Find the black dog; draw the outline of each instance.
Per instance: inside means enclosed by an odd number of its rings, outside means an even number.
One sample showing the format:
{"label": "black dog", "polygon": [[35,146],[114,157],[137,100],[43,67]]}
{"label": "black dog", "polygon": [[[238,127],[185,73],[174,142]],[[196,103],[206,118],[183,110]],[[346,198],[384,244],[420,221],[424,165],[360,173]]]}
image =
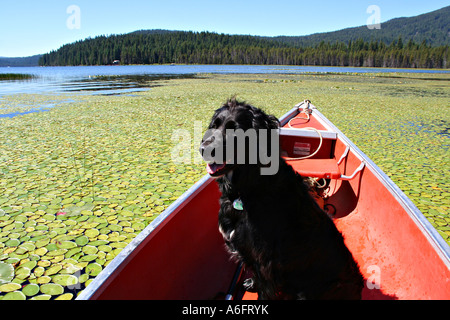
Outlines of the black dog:
{"label": "black dog", "polygon": [[[273,116],[267,115],[260,109],[232,99],[215,112],[208,129],[216,130],[213,136],[210,131],[204,137],[200,150],[204,159],[208,162],[208,173],[216,178],[221,192],[219,219],[219,228],[232,255],[244,263],[245,267],[251,269],[254,277],[246,281],[247,290],[257,291],[260,299],[360,299],[363,286],[363,278],[354,259],[344,243],[342,236],[326,213],[318,206],[309,193],[303,178],[292,169],[280,156],[280,150],[267,147],[267,152],[276,156],[279,166],[276,174],[261,174],[262,163],[249,163],[249,157],[239,163],[235,159],[222,155],[218,162],[213,150],[232,136],[226,134],[226,129],[241,129],[245,132],[250,129],[279,129],[279,121]],[[251,145],[246,143],[246,153]],[[257,138],[261,140],[261,132]]]}

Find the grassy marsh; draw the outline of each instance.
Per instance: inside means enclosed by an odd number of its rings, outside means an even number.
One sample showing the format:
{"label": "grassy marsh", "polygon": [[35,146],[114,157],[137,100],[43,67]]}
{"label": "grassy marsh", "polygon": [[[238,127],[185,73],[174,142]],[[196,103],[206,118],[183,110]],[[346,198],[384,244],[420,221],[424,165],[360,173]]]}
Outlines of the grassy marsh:
{"label": "grassy marsh", "polygon": [[17,80],[28,80],[36,78],[36,76],[31,74],[27,74],[7,73],[0,73],[0,81],[5,80],[10,80],[8,81]]}
{"label": "grassy marsh", "polygon": [[[14,267],[13,279],[0,280],[0,298],[72,299],[147,225],[172,202],[206,173],[203,162],[177,165],[170,159],[174,143],[171,138],[174,129],[187,129],[194,138],[194,121],[201,121],[204,130],[213,111],[228,98],[234,95],[279,116],[307,97],[406,193],[446,240],[450,243],[450,189],[449,176],[450,75],[418,75],[394,74],[390,76],[373,74],[299,75],[216,75],[202,74],[199,78],[162,80],[151,90],[132,95],[97,96],[79,95],[13,95],[0,98],[0,112],[9,113],[32,109],[49,101],[59,106],[48,111],[0,119],[0,269],[9,265]],[[199,141],[191,141],[193,161]],[[9,283],[18,283],[25,288],[19,288]],[[46,284],[54,284],[52,292]]]}

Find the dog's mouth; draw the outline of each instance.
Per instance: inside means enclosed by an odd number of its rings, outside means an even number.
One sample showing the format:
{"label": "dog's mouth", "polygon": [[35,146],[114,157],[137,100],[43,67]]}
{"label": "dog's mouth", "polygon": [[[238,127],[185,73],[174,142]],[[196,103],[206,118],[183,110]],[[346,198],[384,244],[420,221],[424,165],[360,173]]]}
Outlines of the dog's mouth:
{"label": "dog's mouth", "polygon": [[213,162],[207,164],[207,173],[213,177],[217,177],[221,176],[225,174],[232,169],[233,166],[226,163],[218,164]]}

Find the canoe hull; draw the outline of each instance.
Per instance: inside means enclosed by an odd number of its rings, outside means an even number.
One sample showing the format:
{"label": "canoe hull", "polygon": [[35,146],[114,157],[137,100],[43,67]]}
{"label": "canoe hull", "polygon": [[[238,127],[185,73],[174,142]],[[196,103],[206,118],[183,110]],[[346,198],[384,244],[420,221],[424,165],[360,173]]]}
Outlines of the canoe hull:
{"label": "canoe hull", "polygon": [[[350,147],[345,160],[338,166],[344,175],[356,173],[351,180],[331,180],[327,202],[336,208],[335,223],[343,235],[345,242],[358,264],[365,279],[363,299],[450,299],[450,248],[420,212],[390,179],[340,131],[315,109],[306,126],[337,133],[337,139],[323,145],[330,150],[321,151],[320,157],[328,154],[330,158],[340,159]],[[222,297],[228,290],[237,266],[229,257],[218,229],[217,217],[220,193],[216,182],[207,175],[176,201],[135,238],[96,278],[80,295],[77,299],[213,299]],[[281,118],[282,125],[286,126],[289,120],[298,115],[299,109],[294,108]],[[283,137],[285,145],[292,145],[291,137]],[[357,171],[364,161],[364,170]]]}

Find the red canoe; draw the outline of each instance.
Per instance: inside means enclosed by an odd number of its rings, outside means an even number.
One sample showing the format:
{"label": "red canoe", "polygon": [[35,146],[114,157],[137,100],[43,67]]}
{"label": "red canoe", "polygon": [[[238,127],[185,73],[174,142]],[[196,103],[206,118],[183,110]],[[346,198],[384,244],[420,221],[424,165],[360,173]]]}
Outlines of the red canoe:
{"label": "red canoe", "polygon": [[[296,106],[281,118],[280,140],[282,148],[290,158],[311,157],[301,160],[287,160],[302,175],[326,179],[328,185],[324,205],[334,216],[334,222],[344,236],[346,244],[357,261],[365,280],[363,299],[450,299],[450,248],[422,214],[406,196],[380,169],[310,103],[306,101]],[[218,230],[219,191],[216,182],[207,175],[198,182],[177,200],[134,239],[94,280],[78,297],[79,299],[212,299],[226,295],[233,286],[237,265],[231,261],[224,248],[224,242]],[[243,299],[257,298],[255,294],[244,293]],[[242,298],[242,294],[233,296],[234,299]]]}

